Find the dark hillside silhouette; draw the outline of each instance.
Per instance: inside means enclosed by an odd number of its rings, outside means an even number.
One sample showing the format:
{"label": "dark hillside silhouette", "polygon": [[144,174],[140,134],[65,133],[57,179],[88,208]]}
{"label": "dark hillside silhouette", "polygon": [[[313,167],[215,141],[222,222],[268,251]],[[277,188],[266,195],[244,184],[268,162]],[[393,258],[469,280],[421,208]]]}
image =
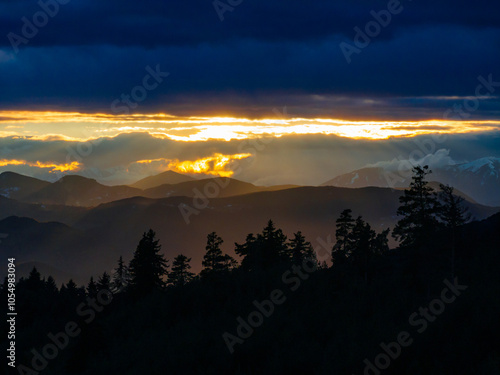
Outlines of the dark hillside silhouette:
{"label": "dark hillside silhouette", "polygon": [[[240,264],[222,252],[223,238],[213,231],[207,235],[202,273],[198,275],[191,271],[191,258],[176,252],[167,239],[163,239],[166,257],[160,253],[160,241],[153,229],[143,234],[134,252],[133,243],[128,247],[133,258],[128,265],[119,257],[112,276],[106,271],[90,278],[83,288],[70,279],[58,288],[53,279],[35,269],[17,283],[18,309],[18,363],[31,369],[34,352],[41,353],[49,341],[47,333],[60,332],[68,321],[76,321],[81,330],[56,357],[47,361],[44,373],[55,375],[92,374],[160,374],[166,371],[173,374],[395,374],[500,374],[499,278],[500,256],[500,212],[482,221],[471,221],[451,188],[443,189],[443,195],[436,195],[425,183],[426,168],[415,168],[414,184],[402,195],[397,232],[402,244],[391,249],[388,245],[389,229],[376,230],[360,216],[354,218],[349,208],[340,213],[335,224],[336,241],[330,249],[333,259],[331,267],[320,266],[323,256],[298,229],[289,240],[274,221],[269,220],[257,234],[250,234],[234,245]],[[0,295],[5,300],[8,285],[4,282]]]}

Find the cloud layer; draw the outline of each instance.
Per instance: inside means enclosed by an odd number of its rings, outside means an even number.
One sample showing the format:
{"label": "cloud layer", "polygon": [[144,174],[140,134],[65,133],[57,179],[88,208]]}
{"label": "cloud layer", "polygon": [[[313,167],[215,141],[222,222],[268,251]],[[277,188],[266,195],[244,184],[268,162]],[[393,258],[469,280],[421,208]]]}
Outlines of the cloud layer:
{"label": "cloud layer", "polygon": [[[297,1],[243,1],[225,14],[222,22],[211,1],[172,2],[117,0],[102,2],[95,0],[68,1],[42,0],[43,4],[52,4],[52,8],[42,8],[38,2],[2,0],[0,4],[0,78],[0,105],[4,108],[45,108],[111,112],[111,103],[141,85],[148,66],[158,66],[171,74],[131,111],[136,112],[165,112],[177,114],[228,114],[260,117],[267,116],[273,108],[288,105],[296,116],[320,116],[380,118],[433,118],[475,92],[478,76],[492,74],[496,82],[500,80],[500,5],[484,0],[472,3],[463,1],[401,1],[402,12],[392,15],[390,20],[348,64],[339,46],[341,42],[353,44],[356,34],[355,27],[362,29],[374,20],[373,12],[380,13],[388,8],[388,1],[331,1],[317,0],[305,3]],[[45,9],[55,9],[57,3],[59,10],[29,39],[22,35],[25,20],[36,23],[36,15]],[[474,117],[498,118],[500,111],[498,100],[483,100]],[[19,53],[14,52],[11,32],[28,40],[18,45]]]}
{"label": "cloud layer", "polygon": [[[496,131],[482,134],[464,134],[440,136],[424,135],[412,138],[393,138],[375,141],[371,140],[343,138],[332,135],[290,135],[277,138],[226,141],[214,140],[199,142],[181,142],[157,138],[145,133],[122,134],[113,138],[104,138],[97,141],[82,142],[59,140],[43,140],[15,137],[0,138],[0,159],[23,160],[33,163],[38,161],[55,164],[78,162],[81,166],[77,173],[109,184],[130,183],[152,174],[159,173],[167,167],[164,160],[193,161],[212,156],[217,153],[225,155],[251,154],[230,164],[234,178],[262,185],[281,184],[295,184],[314,185],[322,183],[340,174],[385,160],[423,160],[432,164],[471,161],[484,156],[500,157],[500,133]],[[26,165],[0,165],[0,172],[11,170],[50,180],[54,180],[62,176],[62,172]],[[157,160],[151,163],[137,162],[146,160]]]}

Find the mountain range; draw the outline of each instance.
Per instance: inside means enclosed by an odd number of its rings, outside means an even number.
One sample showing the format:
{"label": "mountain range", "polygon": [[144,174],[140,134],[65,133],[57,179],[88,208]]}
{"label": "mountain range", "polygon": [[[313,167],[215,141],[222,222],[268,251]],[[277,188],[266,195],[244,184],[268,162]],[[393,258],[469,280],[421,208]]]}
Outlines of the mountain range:
{"label": "mountain range", "polygon": [[[181,253],[192,258],[193,271],[200,270],[207,234],[215,230],[224,240],[223,250],[234,256],[234,242],[243,242],[248,232],[259,233],[270,218],[290,237],[299,230],[317,247],[330,251],[335,234],[335,221],[343,209],[351,207],[354,215],[361,215],[378,231],[394,226],[397,220],[396,213],[402,191],[385,188],[370,187],[357,189],[330,187],[299,187],[287,189],[207,199],[205,207],[197,206],[193,197],[180,196],[157,199],[135,197],[102,204],[96,207],[69,207],[22,203],[8,198],[0,199],[0,230],[5,236],[0,244],[0,251],[13,253],[19,263],[42,264],[72,275],[77,280],[82,282],[104,270],[111,271],[120,255],[129,260],[141,235],[151,227],[157,232],[167,258],[171,259]],[[472,215],[479,220],[498,212],[499,208],[489,207],[466,201]],[[191,208],[195,210],[187,223],[179,208]]]}
{"label": "mountain range", "polygon": [[[428,179],[453,186],[476,201],[485,205],[496,206],[500,206],[500,158],[490,157],[486,157],[471,162],[455,164],[432,168],[432,173]],[[411,180],[411,171],[406,169],[399,171],[393,169],[377,166],[364,168],[340,175],[322,184],[322,186],[331,186],[357,188],[370,186],[400,188],[404,188],[408,187]]]}
{"label": "mountain range", "polygon": [[144,190],[166,184],[176,184],[195,180],[195,178],[172,171],[169,170],[156,175],[153,175],[142,179],[129,186]]}
{"label": "mountain range", "polygon": [[22,202],[49,205],[60,205],[82,207],[93,207],[101,204],[138,196],[150,198],[160,198],[178,196],[186,196],[191,197],[201,193],[209,186],[214,186],[220,191],[217,195],[221,197],[246,194],[262,191],[269,191],[295,187],[291,185],[264,187],[233,179],[216,177],[212,178],[196,179],[177,173],[169,171],[159,175],[146,178],[135,183],[130,186],[123,185],[111,186],[104,185],[92,179],[76,175],[67,175],[55,182],[51,183],[11,172],[0,173],[0,196],[15,199]]}
{"label": "mountain range", "polygon": [[[60,281],[66,280],[68,275],[82,282],[104,270],[111,272],[119,256],[129,260],[142,233],[151,228],[157,232],[167,258],[171,259],[181,253],[191,258],[194,272],[200,271],[207,233],[215,231],[224,239],[223,250],[234,256],[234,242],[243,242],[248,232],[259,233],[270,218],[289,236],[300,230],[315,247],[326,247],[329,252],[335,235],[335,221],[344,208],[352,208],[354,216],[361,215],[378,231],[393,227],[398,219],[396,215],[400,197],[410,178],[400,181],[395,188],[365,185],[384,185],[385,169],[372,167],[339,176],[319,187],[291,185],[264,187],[229,178],[211,178],[197,179],[172,172],[167,172],[141,180],[130,186],[106,186],[92,179],[70,174],[53,183],[9,172],[0,173],[0,251],[12,253],[19,262],[19,269],[27,271],[33,265],[48,270]],[[498,212],[500,208],[485,205],[477,202],[497,202],[499,194],[493,188],[499,161],[488,158],[477,162],[447,167],[432,174],[438,181],[461,187],[454,192],[463,197],[472,217],[479,220]],[[482,197],[472,188],[475,183],[489,193],[489,198]],[[438,188],[438,182],[431,182],[431,186]],[[482,179],[486,182],[482,186],[477,179]]]}

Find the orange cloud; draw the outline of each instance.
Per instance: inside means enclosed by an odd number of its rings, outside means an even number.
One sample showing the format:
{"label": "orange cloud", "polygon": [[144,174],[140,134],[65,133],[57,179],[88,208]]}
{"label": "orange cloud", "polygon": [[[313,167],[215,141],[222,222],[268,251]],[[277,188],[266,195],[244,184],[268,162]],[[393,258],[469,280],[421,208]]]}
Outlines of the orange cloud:
{"label": "orange cloud", "polygon": [[34,162],[30,162],[25,160],[16,160],[0,159],[0,167],[7,166],[26,165],[26,166],[51,169],[49,173],[58,172],[77,171],[81,169],[81,164],[77,162],[68,163],[64,164],[59,164],[47,162],[42,162],[38,161]]}
{"label": "orange cloud", "polygon": [[227,155],[216,153],[211,156],[191,161],[180,161],[177,159],[164,159],[144,160],[138,161],[135,163],[144,164],[150,164],[155,162],[159,162],[165,165],[166,168],[180,173],[199,174],[205,174],[223,177],[230,177],[235,173],[230,167],[233,162],[247,158],[251,156],[251,154],[247,153]]}

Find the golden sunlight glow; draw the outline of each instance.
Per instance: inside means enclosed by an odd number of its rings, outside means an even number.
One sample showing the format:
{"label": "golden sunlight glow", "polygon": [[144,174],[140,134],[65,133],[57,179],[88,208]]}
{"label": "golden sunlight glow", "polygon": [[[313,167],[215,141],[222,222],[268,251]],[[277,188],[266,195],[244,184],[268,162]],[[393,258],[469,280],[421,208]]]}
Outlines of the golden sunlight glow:
{"label": "golden sunlight glow", "polygon": [[14,160],[0,159],[0,167],[8,166],[23,165],[29,166],[31,167],[46,168],[50,169],[49,173],[57,172],[79,171],[81,167],[81,164],[77,162],[62,164],[50,163],[37,161],[35,162],[31,162],[24,160]]}
{"label": "golden sunlight glow", "polygon": [[177,159],[164,159],[144,160],[138,161],[135,163],[146,164],[150,164],[154,162],[160,162],[166,165],[167,169],[181,173],[214,175],[221,177],[230,177],[234,174],[234,170],[230,169],[231,164],[235,161],[245,159],[252,155],[248,153],[229,155],[225,155],[218,153],[216,153],[211,156],[192,161],[180,161]]}
{"label": "golden sunlight glow", "polygon": [[92,140],[102,137],[112,137],[126,133],[146,133],[154,137],[186,142],[192,142],[214,140],[239,140],[262,137],[280,137],[288,135],[331,135],[359,139],[387,139],[391,137],[409,137],[426,134],[459,133],[467,133],[482,132],[500,129],[500,121],[489,120],[477,121],[436,120],[414,121],[361,121],[318,118],[314,119],[300,118],[289,118],[253,119],[226,117],[181,117],[165,114],[137,114],[133,115],[93,114],[86,114],[74,112],[0,111],[0,135],[26,137],[42,140],[57,138],[76,141]]}

